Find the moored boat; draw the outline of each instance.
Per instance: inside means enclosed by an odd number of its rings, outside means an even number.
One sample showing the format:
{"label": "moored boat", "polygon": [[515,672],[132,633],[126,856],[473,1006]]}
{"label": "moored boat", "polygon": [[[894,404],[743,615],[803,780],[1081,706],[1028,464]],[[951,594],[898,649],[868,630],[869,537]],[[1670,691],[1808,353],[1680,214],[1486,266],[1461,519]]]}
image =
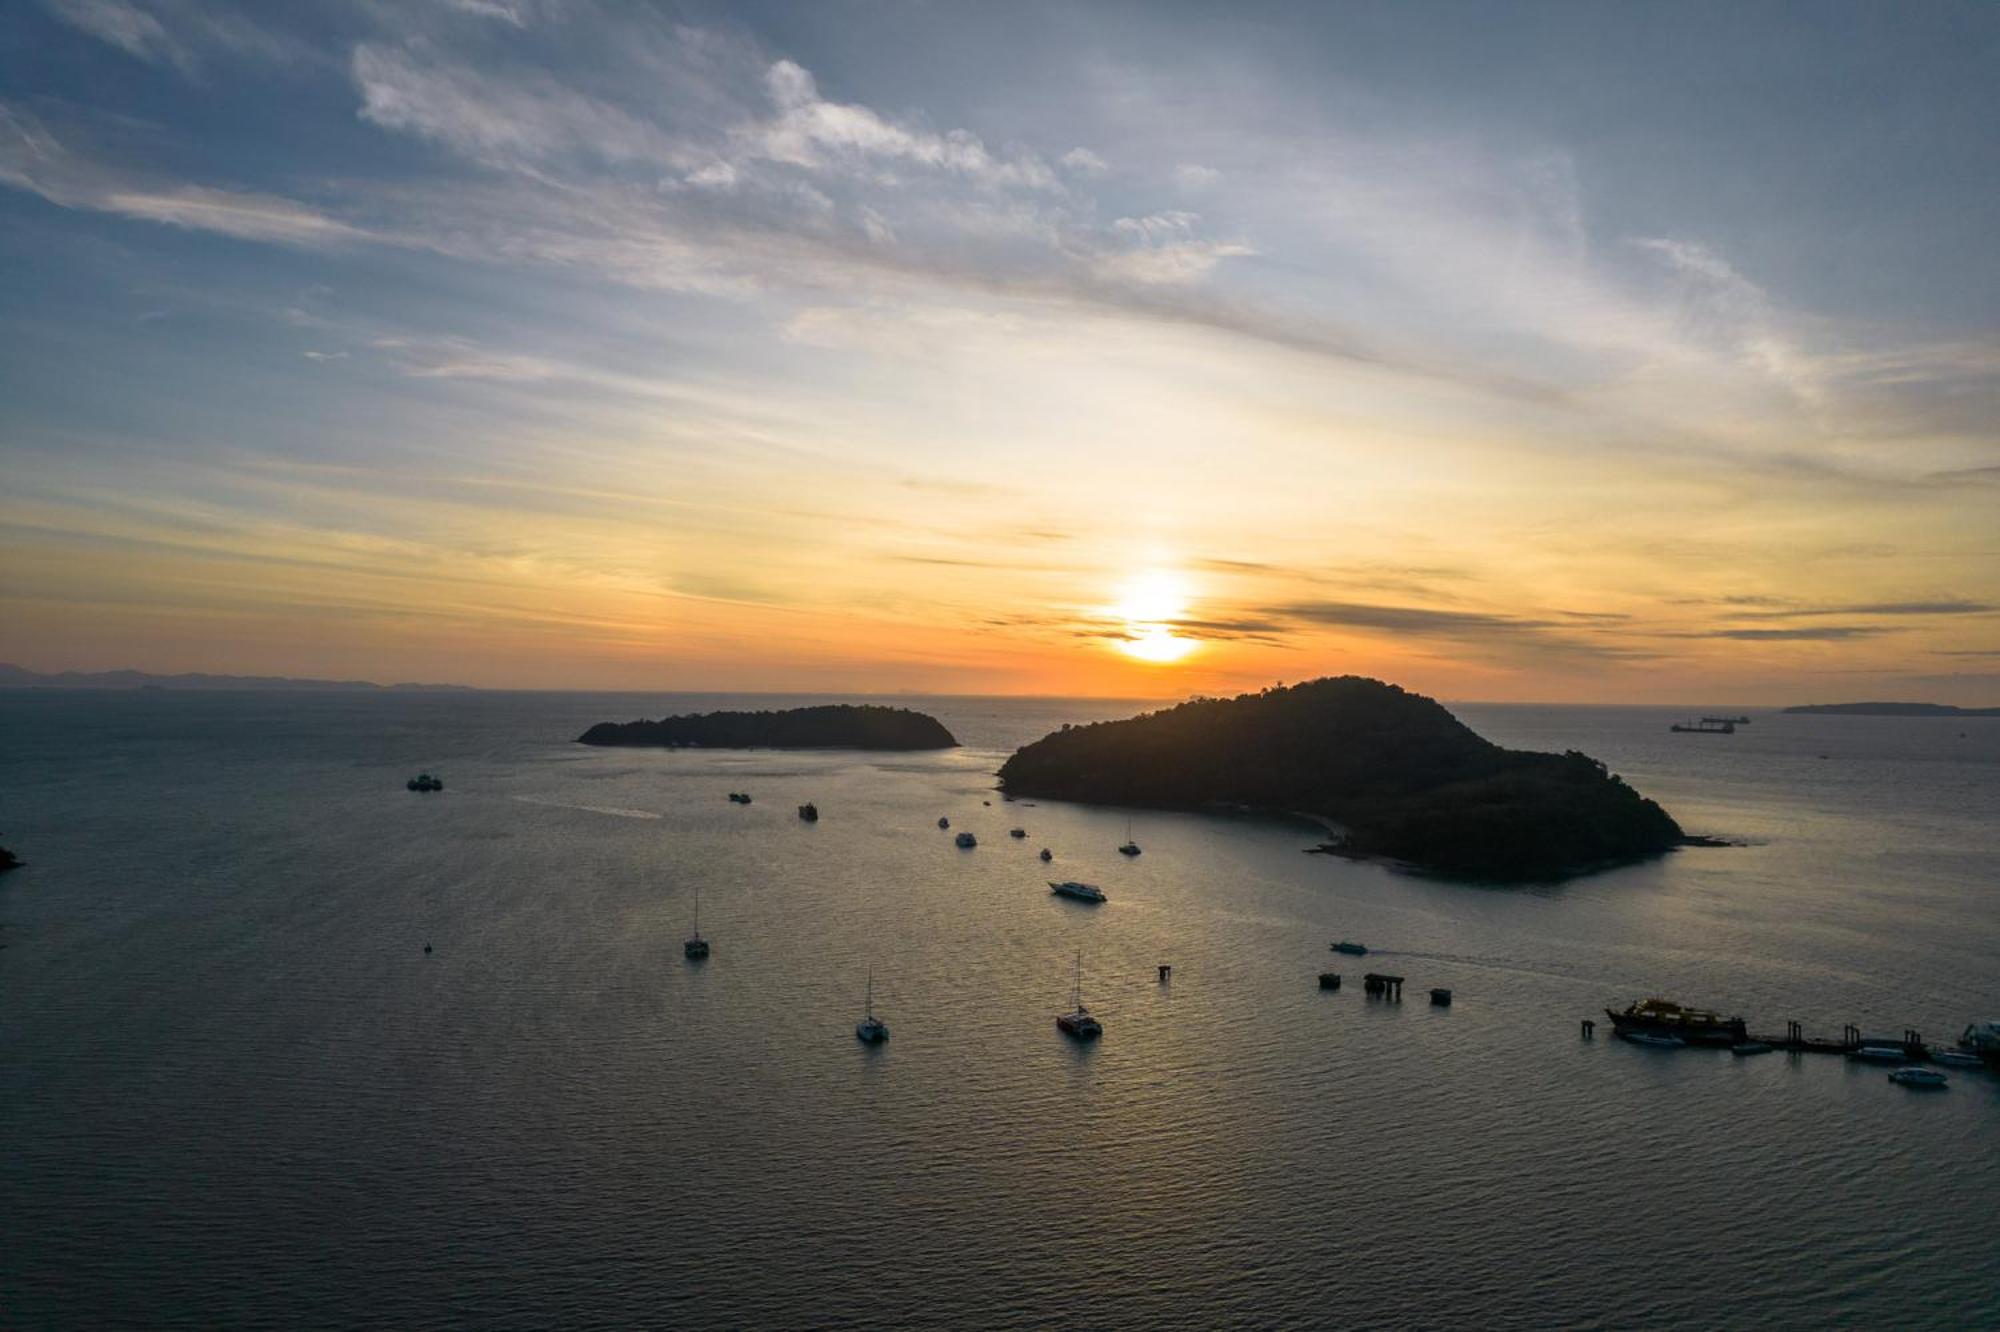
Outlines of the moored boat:
{"label": "moored boat", "polygon": [[1046,863],[1052,861],[1053,857],[1051,850],[1045,848],[1040,851],[1039,856],[1040,860]]}
{"label": "moored boat", "polygon": [[1056,1021],[1060,1030],[1074,1038],[1081,1040],[1092,1040],[1102,1035],[1102,1025],[1081,1002],[1080,991],[1080,951],[1077,955],[1072,1010],[1059,1016]]}
{"label": "moored boat", "polygon": [[962,831],[956,834],[955,843],[959,848],[969,849],[977,846],[976,836],[971,831]]}
{"label": "moored boat", "polygon": [[1986,1061],[1980,1054],[1970,1051],[1953,1049],[1937,1050],[1932,1055],[1934,1062],[1953,1067],[1983,1067]]}
{"label": "moored boat", "polygon": [[866,1044],[878,1044],[888,1039],[889,1031],[885,1024],[872,1013],[872,969],[871,967],[868,976],[863,1020],[856,1025],[856,1037]]}
{"label": "moored boat", "polygon": [[1689,1043],[1681,1036],[1665,1033],[1640,1030],[1621,1030],[1616,1033],[1622,1038],[1633,1043],[1655,1048],[1683,1048]]}
{"label": "moored boat", "polygon": [[1899,1063],[1906,1061],[1909,1056],[1901,1045],[1878,1043],[1861,1044],[1849,1052],[1851,1058],[1869,1062],[1888,1063],[1892,1062]]}
{"label": "moored boat", "polygon": [[1747,1056],[1763,1054],[1772,1052],[1774,1047],[1766,1042],[1756,1041],[1744,1041],[1731,1046],[1731,1054],[1739,1056]]}
{"label": "moored boat", "polygon": [[801,820],[809,822],[816,822],[820,816],[815,803],[808,802],[798,806],[798,815]]}
{"label": "moored boat", "polygon": [[1647,998],[1630,1005],[1624,1011],[1605,1010],[1619,1035],[1638,1033],[1675,1036],[1690,1044],[1737,1045],[1749,1041],[1744,1021],[1741,1017],[1723,1017],[1711,1011],[1689,1008],[1667,999]]}

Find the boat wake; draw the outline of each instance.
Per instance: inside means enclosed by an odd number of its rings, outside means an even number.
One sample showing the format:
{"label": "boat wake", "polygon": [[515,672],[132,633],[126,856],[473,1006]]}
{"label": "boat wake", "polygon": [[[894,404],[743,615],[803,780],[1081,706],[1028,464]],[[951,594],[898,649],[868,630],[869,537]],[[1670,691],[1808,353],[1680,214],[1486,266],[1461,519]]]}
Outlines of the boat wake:
{"label": "boat wake", "polygon": [[516,796],[510,797],[517,802],[547,807],[594,813],[617,817],[653,820],[659,819],[663,816],[656,812],[635,809],[577,804],[529,796]]}

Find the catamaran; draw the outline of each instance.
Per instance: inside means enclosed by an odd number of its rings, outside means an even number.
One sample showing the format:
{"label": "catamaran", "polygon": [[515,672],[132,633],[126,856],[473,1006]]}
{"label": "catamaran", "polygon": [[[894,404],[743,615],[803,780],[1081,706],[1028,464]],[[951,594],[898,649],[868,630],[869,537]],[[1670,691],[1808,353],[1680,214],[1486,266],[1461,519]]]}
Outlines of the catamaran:
{"label": "catamaran", "polygon": [[1079,950],[1076,960],[1075,985],[1073,996],[1074,1009],[1058,1017],[1056,1021],[1059,1028],[1065,1033],[1080,1040],[1091,1040],[1102,1035],[1102,1027],[1099,1021],[1089,1013],[1080,1000],[1080,971],[1081,955]]}

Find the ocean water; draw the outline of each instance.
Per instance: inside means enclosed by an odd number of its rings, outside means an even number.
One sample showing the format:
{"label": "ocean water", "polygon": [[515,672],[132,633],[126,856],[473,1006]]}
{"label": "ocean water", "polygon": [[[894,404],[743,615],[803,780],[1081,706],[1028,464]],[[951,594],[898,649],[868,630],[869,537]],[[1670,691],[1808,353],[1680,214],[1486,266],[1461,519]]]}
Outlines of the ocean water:
{"label": "ocean water", "polygon": [[[1743,841],[1539,889],[1480,889],[1302,853],[1315,830],[1283,821],[1132,812],[1142,857],[1118,857],[1127,812],[999,798],[991,774],[1009,750],[1063,723],[1129,713],[1103,701],[906,699],[952,726],[966,748],[928,755],[599,750],[570,743],[592,721],[795,700],[540,694],[365,695],[0,692],[0,838],[31,865],[0,880],[0,1327],[1622,1327],[2000,1326],[2000,1076],[1958,1071],[1944,1094],[1913,1094],[1836,1057],[1653,1051],[1579,1034],[1579,1019],[1653,992],[1746,1014],[1754,1027],[1951,1035],[2000,1011],[2000,722],[1762,715],[1733,738],[1670,735],[1663,710],[1465,706],[1454,711],[1503,744],[1592,752],[1697,830]],[[1081,1048],[1056,1032],[1077,956],[1103,1041]],[[871,1050],[853,1038],[869,970],[891,1040]],[[1096,881],[1111,899],[1096,909],[1051,897],[1049,877]],[[1361,994],[1366,969],[1408,977],[1400,1005]],[[697,897],[710,960],[682,960]],[[429,767],[449,789],[420,797],[403,780]],[[1376,950],[1365,960],[1328,953],[1345,936]],[[958,851],[938,816],[981,843]]]}

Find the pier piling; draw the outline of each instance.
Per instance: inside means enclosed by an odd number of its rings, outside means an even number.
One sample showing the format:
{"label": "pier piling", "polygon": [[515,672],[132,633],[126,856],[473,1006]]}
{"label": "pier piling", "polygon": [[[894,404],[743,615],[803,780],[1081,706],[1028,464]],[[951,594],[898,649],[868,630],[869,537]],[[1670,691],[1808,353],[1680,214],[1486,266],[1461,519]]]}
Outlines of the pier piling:
{"label": "pier piling", "polygon": [[1581,1023],[1581,1029],[1580,1034],[1582,1039],[1589,1040],[1594,1038],[1595,1022],[1590,1019],[1583,1019]]}

